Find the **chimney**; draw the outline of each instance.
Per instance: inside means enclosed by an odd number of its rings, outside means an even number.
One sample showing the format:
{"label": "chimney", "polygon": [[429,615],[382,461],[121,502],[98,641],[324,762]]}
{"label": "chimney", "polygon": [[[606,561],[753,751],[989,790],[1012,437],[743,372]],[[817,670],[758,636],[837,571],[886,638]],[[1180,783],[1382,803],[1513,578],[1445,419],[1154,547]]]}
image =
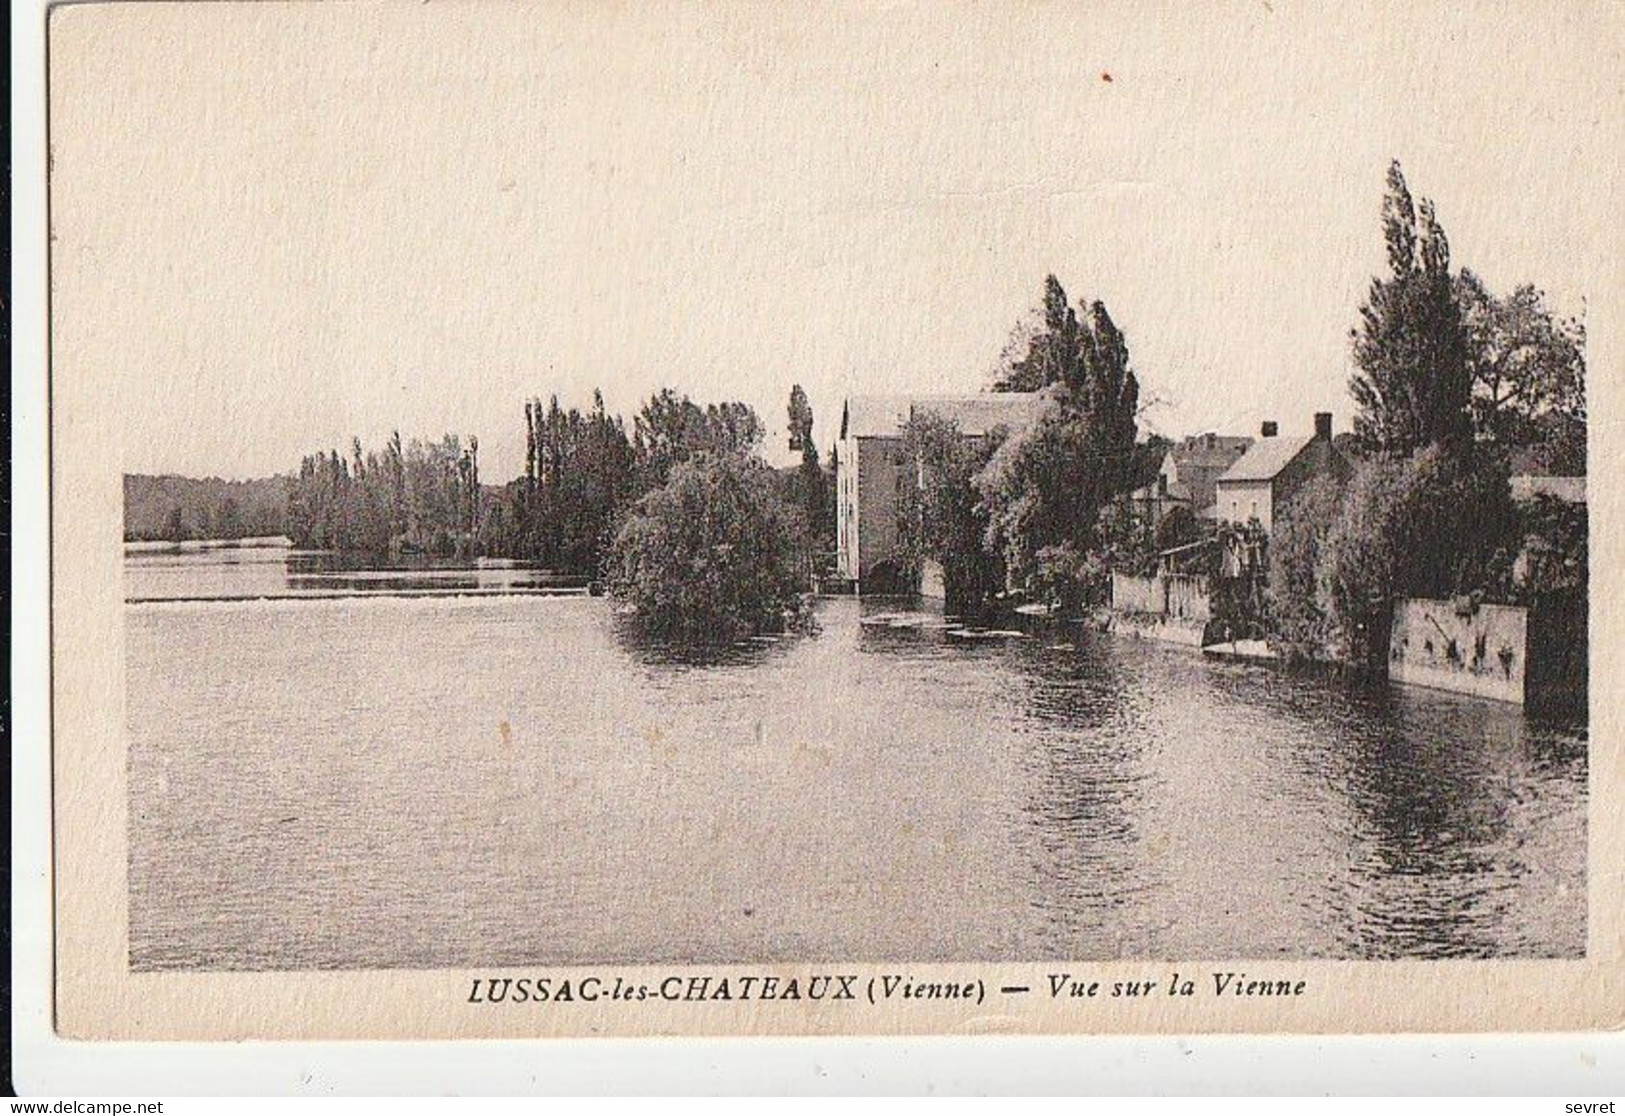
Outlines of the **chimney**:
{"label": "chimney", "polygon": [[1265,420],[1261,426],[1261,437],[1266,438],[1272,438],[1277,436],[1278,432],[1278,422],[1271,420]]}
{"label": "chimney", "polygon": [[1332,436],[1332,414],[1328,412],[1318,412],[1314,417],[1316,439],[1330,440]]}

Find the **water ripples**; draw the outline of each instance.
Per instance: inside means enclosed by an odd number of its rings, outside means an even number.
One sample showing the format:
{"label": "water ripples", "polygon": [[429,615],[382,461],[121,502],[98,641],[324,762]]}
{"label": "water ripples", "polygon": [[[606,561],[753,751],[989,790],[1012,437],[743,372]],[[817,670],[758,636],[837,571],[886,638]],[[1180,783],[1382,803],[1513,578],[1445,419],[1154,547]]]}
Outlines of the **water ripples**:
{"label": "water ripples", "polygon": [[901,626],[859,624],[864,612],[900,611],[897,602],[822,601],[817,634],[744,644],[707,657],[647,643],[601,599],[372,599],[130,608],[127,613],[132,966],[141,969],[416,967],[535,963],[1485,957],[1576,957],[1585,951],[1586,732],[1492,703],[1205,660],[1194,651],[1044,627],[1027,638],[953,639],[938,615]]}

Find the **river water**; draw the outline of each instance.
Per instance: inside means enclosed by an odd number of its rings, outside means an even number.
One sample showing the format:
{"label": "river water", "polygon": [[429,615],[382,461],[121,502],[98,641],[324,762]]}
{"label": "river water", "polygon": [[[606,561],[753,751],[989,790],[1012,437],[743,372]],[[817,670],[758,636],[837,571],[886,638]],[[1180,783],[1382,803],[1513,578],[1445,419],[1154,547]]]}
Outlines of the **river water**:
{"label": "river water", "polygon": [[126,611],[131,963],[136,970],[430,967],[605,963],[1473,957],[1575,957],[1585,953],[1587,750],[1583,725],[1534,720],[1515,707],[1396,686],[1355,687],[1260,666],[1208,661],[1195,651],[1046,626],[1019,637],[965,638],[928,611],[898,613],[897,601],[822,600],[816,634],[749,642],[703,661],[647,642],[602,598],[545,595],[550,578],[508,570],[518,592],[472,595],[446,570],[392,571],[312,594],[300,578],[321,560],[267,548],[127,554]]}

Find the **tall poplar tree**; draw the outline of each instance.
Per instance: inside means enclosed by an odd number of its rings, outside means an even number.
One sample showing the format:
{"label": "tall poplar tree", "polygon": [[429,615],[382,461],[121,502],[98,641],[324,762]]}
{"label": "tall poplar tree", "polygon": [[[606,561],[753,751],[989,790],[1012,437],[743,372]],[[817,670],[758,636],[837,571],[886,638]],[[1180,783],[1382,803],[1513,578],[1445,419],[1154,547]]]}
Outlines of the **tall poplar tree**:
{"label": "tall poplar tree", "polygon": [[833,536],[832,496],[813,433],[814,418],[812,408],[801,385],[794,384],[791,391],[788,406],[788,448],[801,454],[801,462],[796,477],[796,501],[801,506],[811,537],[820,545],[831,544]]}
{"label": "tall poplar tree", "polygon": [[1415,204],[1397,160],[1389,168],[1381,213],[1390,274],[1374,279],[1360,313],[1360,323],[1350,334],[1356,370],[1348,385],[1358,407],[1353,430],[1366,449],[1391,454],[1409,454],[1432,443],[1462,451],[1470,445],[1473,430],[1471,407],[1473,384],[1468,335],[1452,285],[1449,244],[1430,200]]}
{"label": "tall poplar tree", "polygon": [[[1132,487],[1136,458],[1136,435],[1139,389],[1124,336],[1101,301],[1081,304],[1082,316],[1066,306],[1066,294],[1052,276],[1046,283],[1046,329],[1032,339],[1021,384],[1035,384],[1044,394],[1039,416],[1031,426],[1004,441],[974,481],[988,515],[987,544],[998,551],[1015,580],[1029,582],[1047,570],[1083,571],[1100,547],[1098,525],[1102,508]],[[1053,579],[1064,580],[1072,574],[1060,573]]]}
{"label": "tall poplar tree", "polygon": [[[1026,352],[1010,363],[993,385],[994,392],[1034,392],[1054,383],[1076,379],[1078,370],[1080,325],[1076,312],[1069,304],[1067,294],[1058,279],[1052,274],[1045,277],[1041,303],[1040,324],[1026,339]],[[1020,348],[1020,336],[1012,340],[1012,348]],[[1030,327],[1017,327],[1023,333]]]}

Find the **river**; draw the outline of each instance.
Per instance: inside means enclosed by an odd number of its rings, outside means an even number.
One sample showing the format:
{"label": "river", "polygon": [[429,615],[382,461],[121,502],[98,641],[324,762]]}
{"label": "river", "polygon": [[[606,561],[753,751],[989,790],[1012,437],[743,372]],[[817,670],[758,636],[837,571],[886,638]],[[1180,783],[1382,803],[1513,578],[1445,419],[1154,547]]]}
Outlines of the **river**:
{"label": "river", "polygon": [[820,601],[815,634],[749,642],[702,659],[647,642],[605,599],[555,594],[556,580],[511,564],[382,571],[266,547],[126,551],[130,959],[135,970],[415,968],[535,964],[993,960],[1579,957],[1585,952],[1587,749],[1584,725],[1536,720],[1513,706],[1396,686],[1353,686],[1263,666],[1207,661],[1197,652],[1052,626],[1005,638],[963,639],[934,612],[851,598]]}

